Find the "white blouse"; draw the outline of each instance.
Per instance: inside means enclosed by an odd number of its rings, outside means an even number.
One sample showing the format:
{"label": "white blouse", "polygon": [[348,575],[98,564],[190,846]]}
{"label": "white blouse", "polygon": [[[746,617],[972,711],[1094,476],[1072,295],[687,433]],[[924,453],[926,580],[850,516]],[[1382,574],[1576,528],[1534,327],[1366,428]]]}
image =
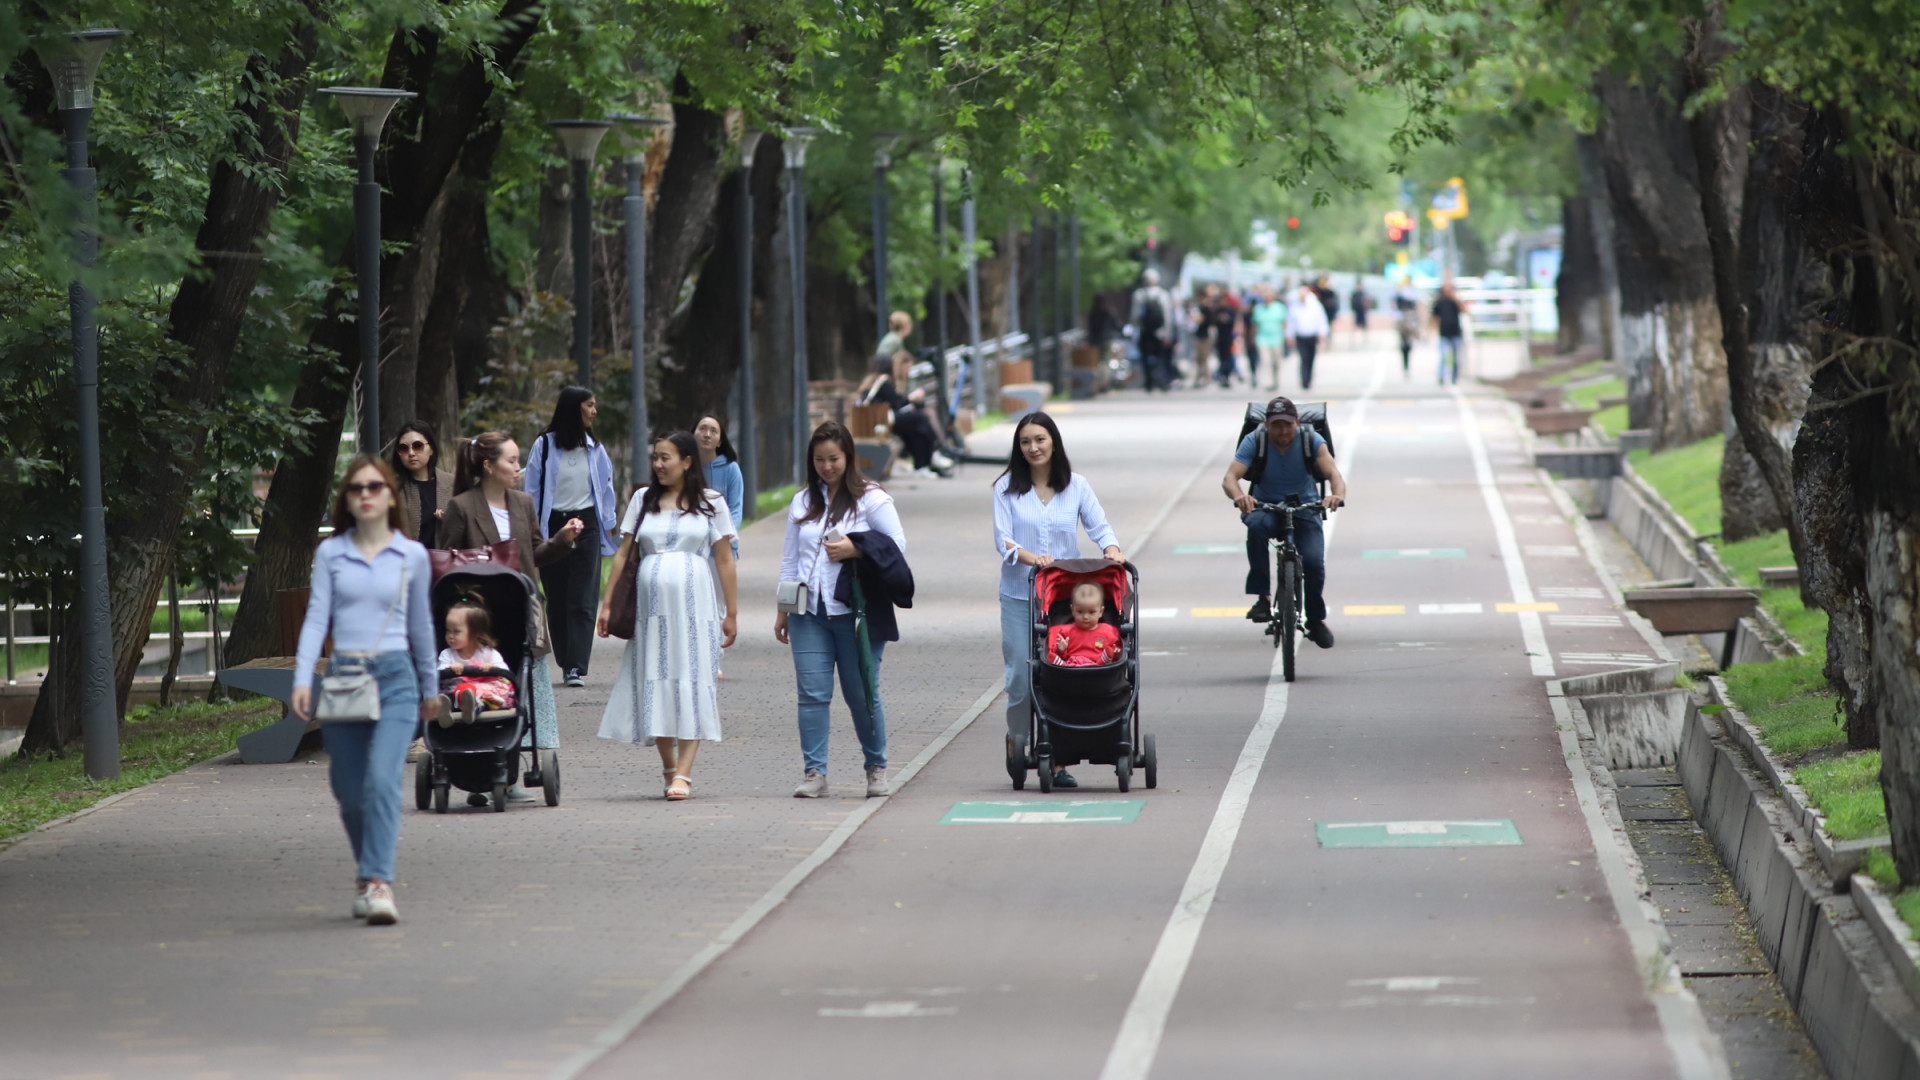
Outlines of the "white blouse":
{"label": "white blouse", "polygon": [[827,615],[846,615],[851,609],[833,598],[843,564],[835,562],[823,552],[822,540],[828,528],[836,528],[843,534],[864,531],[877,531],[889,537],[904,557],[907,545],[895,504],[890,495],[876,486],[869,486],[847,518],[829,525],[823,516],[804,523],[799,520],[806,515],[807,494],[804,490],[797,492],[790,506],[779,581],[805,581],[817,604],[823,603]]}
{"label": "white blouse", "polygon": [[1066,487],[1056,492],[1051,502],[1043,504],[1032,490],[1017,496],[1008,495],[1009,476],[1002,476],[995,482],[993,507],[995,549],[1002,562],[1001,595],[1023,599],[1027,594],[1028,568],[1017,561],[1019,549],[1060,559],[1081,557],[1077,528],[1082,527],[1097,547],[1118,546],[1118,539],[1090,485],[1076,472]]}

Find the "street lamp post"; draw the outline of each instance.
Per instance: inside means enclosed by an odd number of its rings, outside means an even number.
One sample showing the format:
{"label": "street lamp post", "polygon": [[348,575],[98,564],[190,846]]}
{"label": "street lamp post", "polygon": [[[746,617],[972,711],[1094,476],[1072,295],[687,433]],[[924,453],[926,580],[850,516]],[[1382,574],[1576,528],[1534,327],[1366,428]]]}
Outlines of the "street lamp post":
{"label": "street lamp post", "polygon": [[[737,238],[739,262],[738,302],[739,346],[740,428],[735,434],[736,450],[740,453],[743,484],[743,516],[753,516],[757,509],[760,455],[753,355],[753,215],[752,174],[754,157],[764,132],[757,128],[747,128],[743,133],[739,149],[742,168],[739,177],[739,225]],[[740,449],[742,436],[745,449]]]}
{"label": "street lamp post", "polygon": [[43,47],[38,54],[52,76],[64,125],[67,166],[62,175],[77,195],[78,215],[74,237],[76,272],[69,288],[73,367],[78,396],[79,450],[82,494],[79,586],[81,709],[85,775],[95,779],[114,779],[121,775],[99,432],[98,381],[98,329],[95,320],[95,298],[83,277],[96,263],[97,175],[88,162],[88,132],[94,101],[94,76],[107,49],[125,30],[96,29],[70,34]]}
{"label": "street lamp post", "polygon": [[1055,391],[1062,389],[1058,371],[1052,370],[1051,357],[1044,348],[1043,339],[1048,325],[1043,308],[1043,286],[1045,267],[1045,244],[1041,213],[1036,210],[1031,213],[1030,228],[1030,260],[1032,264],[1031,323],[1030,340],[1036,379],[1048,382]]}
{"label": "street lamp post", "polygon": [[1063,292],[1065,282],[1062,274],[1061,219],[1058,211],[1049,211],[1050,246],[1052,251],[1051,288],[1051,323],[1053,331],[1053,364],[1056,374],[1065,377],[1068,373],[1068,361],[1064,336],[1071,324],[1070,313],[1066,308]]}
{"label": "street lamp post", "polygon": [[822,129],[810,127],[785,128],[783,146],[789,197],[788,222],[792,309],[793,356],[793,405],[792,432],[794,484],[803,485],[806,474],[806,452],[810,436],[808,428],[808,365],[805,268],[806,236],[804,173],[805,152],[811,139],[823,133]]}
{"label": "street lamp post", "polygon": [[971,181],[971,168],[962,169],[962,229],[967,268],[968,318],[972,399],[976,417],[984,416],[987,411],[985,367],[981,351],[981,336],[977,250],[977,219]]}
{"label": "street lamp post", "polygon": [[656,131],[670,122],[658,117],[628,114],[615,117],[624,126],[621,137],[627,192],[623,201],[628,295],[631,373],[630,384],[630,483],[641,484],[649,474],[651,428],[648,415],[648,385],[645,362],[645,311],[646,217],[644,183],[646,152]]}
{"label": "street lamp post", "polygon": [[932,209],[935,255],[932,269],[934,318],[933,323],[937,409],[950,441],[955,437],[951,424],[953,405],[949,398],[945,357],[948,339],[947,300],[944,284],[944,269],[946,212],[944,198],[944,160],[936,157],[932,175],[933,198]]}
{"label": "street lamp post", "polygon": [[357,422],[359,448],[363,453],[377,454],[382,443],[380,436],[379,322],[381,306],[380,246],[381,232],[381,189],[375,175],[375,157],[382,129],[392,109],[401,100],[418,96],[413,92],[383,88],[341,86],[324,88],[320,92],[332,96],[346,115],[354,134],[358,178],[355,187],[355,248],[358,350],[360,355],[361,409]]}
{"label": "street lamp post", "polygon": [[888,255],[889,251],[887,176],[890,165],[891,152],[902,136],[894,132],[880,132],[873,136],[875,149],[874,158],[873,219],[877,332],[880,338],[884,338],[889,331]]}
{"label": "street lamp post", "polygon": [[547,122],[557,131],[571,165],[572,174],[571,211],[573,268],[574,346],[578,385],[592,390],[591,359],[592,306],[591,286],[592,280],[592,164],[600,141],[613,125],[612,121],[573,119]]}

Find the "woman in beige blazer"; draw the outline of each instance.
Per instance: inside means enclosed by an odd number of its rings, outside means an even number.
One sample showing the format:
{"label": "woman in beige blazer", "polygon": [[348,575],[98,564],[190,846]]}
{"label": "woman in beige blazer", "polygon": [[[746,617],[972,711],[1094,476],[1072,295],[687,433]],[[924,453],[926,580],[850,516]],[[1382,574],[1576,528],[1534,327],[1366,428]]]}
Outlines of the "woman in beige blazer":
{"label": "woman in beige blazer", "polygon": [[[521,572],[536,581],[536,567],[566,558],[584,523],[574,518],[549,539],[541,542],[532,497],[514,487],[521,475],[519,447],[507,434],[495,431],[483,433],[461,447],[455,475],[455,491],[437,531],[435,547],[450,550],[484,547],[507,540],[516,543]],[[536,745],[543,749],[558,749],[557,712],[546,658],[550,650],[545,633],[544,610],[537,621],[542,634],[532,651],[532,682]],[[520,801],[532,798],[516,789],[509,797]]]}
{"label": "woman in beige blazer", "polygon": [[[425,421],[416,419],[404,424],[395,438],[392,455],[392,465],[401,482],[398,494],[406,535],[430,548],[437,547],[438,526],[452,497],[455,479],[452,473],[439,468],[437,436],[433,427]],[[429,507],[423,515],[423,506]]]}

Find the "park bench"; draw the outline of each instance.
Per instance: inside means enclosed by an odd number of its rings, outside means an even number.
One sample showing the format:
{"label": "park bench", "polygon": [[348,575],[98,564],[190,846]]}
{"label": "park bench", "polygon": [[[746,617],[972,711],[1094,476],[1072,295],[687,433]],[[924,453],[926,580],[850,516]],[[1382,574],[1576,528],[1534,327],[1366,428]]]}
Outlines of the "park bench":
{"label": "park bench", "polygon": [[1735,587],[1707,587],[1692,586],[1675,588],[1643,588],[1624,592],[1625,606],[1647,619],[1661,634],[1691,634],[1714,633],[1725,634],[1719,663],[1722,670],[1731,666],[1740,621],[1754,614],[1760,598],[1758,590]]}
{"label": "park bench", "polygon": [[241,761],[248,764],[289,762],[295,757],[305,736],[318,727],[314,723],[293,717],[290,704],[294,678],[295,656],[260,658],[235,667],[217,670],[216,677],[220,683],[234,689],[261,695],[280,702],[283,707],[280,720],[238,738],[237,747]]}
{"label": "park bench", "polygon": [[1529,429],[1537,435],[1552,435],[1576,433],[1583,429],[1596,410],[1563,408],[1533,408],[1525,411],[1525,420]]}

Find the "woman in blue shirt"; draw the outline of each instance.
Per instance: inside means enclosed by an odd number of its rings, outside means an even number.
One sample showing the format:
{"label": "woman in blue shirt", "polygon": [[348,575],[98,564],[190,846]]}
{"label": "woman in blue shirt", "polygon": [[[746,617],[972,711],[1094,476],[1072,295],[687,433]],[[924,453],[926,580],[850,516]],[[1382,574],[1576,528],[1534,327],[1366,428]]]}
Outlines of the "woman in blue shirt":
{"label": "woman in blue shirt", "polygon": [[419,721],[427,718],[437,688],[435,638],[429,601],[430,567],[425,547],[404,535],[396,475],[384,461],[362,453],[351,461],[333,509],[334,533],[315,550],[309,603],[298,646],[291,708],[302,720],[312,716],[314,668],[325,638],[332,632],[334,667],[344,660],[364,663],[379,685],[380,714],[377,721],[332,723],[322,726],[323,742],[330,758],[329,777],[358,867],[353,914],[377,926],[398,921],[392,886],[404,782],[405,757]]}
{"label": "woman in blue shirt", "polygon": [[[692,432],[699,450],[703,474],[708,486],[721,493],[728,506],[736,530],[744,526],[743,510],[744,482],[737,451],[731,443],[718,415],[708,414],[700,417]],[[739,551],[737,533],[732,542],[732,553],[737,559]]]}
{"label": "woman in blue shirt", "polygon": [[[1054,419],[1040,411],[1023,417],[1016,426],[1008,467],[995,481],[994,516],[995,549],[1002,561],[1000,603],[1007,700],[1008,754],[1011,758],[1013,735],[1026,733],[1030,726],[1028,567],[1045,567],[1056,559],[1080,557],[1077,528],[1082,528],[1109,561],[1126,561],[1091,485],[1072,471]],[[1055,772],[1054,786],[1073,788],[1078,784],[1063,768]]]}

